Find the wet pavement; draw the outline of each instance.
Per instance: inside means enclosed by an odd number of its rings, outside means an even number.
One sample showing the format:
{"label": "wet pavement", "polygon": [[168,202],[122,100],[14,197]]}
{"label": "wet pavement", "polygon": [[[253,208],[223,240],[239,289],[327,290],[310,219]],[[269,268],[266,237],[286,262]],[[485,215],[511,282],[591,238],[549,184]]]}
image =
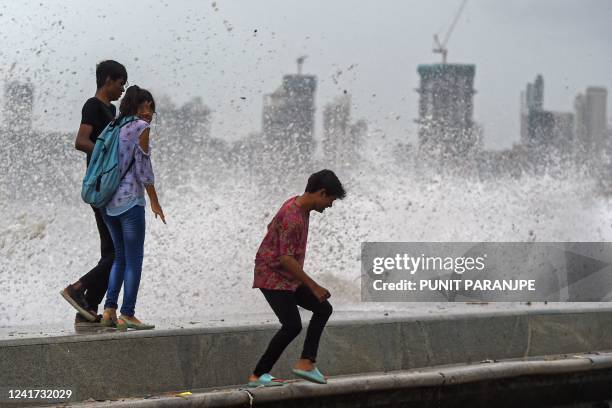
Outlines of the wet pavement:
{"label": "wet pavement", "polygon": [[[605,302],[572,303],[568,302],[529,303],[501,302],[494,303],[478,302],[471,303],[362,303],[335,308],[331,322],[347,321],[357,319],[371,320],[388,319],[428,319],[440,317],[447,318],[452,315],[481,314],[485,315],[494,314],[502,315],[512,313],[546,312],[555,313],[612,310],[612,304]],[[0,341],[36,338],[45,338],[111,333],[116,333],[115,329],[103,327],[99,325],[87,324],[75,328],[74,321],[74,314],[67,310],[66,320],[54,323],[32,326],[10,326],[0,327]],[[198,318],[182,319],[172,319],[150,322],[156,324],[156,330],[164,330],[235,327],[274,323],[277,321],[273,313],[254,313],[215,315],[202,315]],[[306,319],[310,316],[308,311],[302,310],[302,316]]]}

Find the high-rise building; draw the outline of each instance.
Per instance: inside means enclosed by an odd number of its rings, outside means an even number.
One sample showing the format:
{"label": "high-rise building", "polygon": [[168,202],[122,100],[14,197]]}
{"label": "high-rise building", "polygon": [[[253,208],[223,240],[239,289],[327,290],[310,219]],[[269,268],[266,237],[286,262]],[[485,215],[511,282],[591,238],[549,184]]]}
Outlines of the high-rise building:
{"label": "high-rise building", "polygon": [[[543,112],[544,86],[543,76],[539,73],[533,83],[527,83],[526,90],[521,92],[521,109],[520,113],[521,125],[521,143],[524,145],[530,145],[534,143],[535,133],[541,134],[546,125],[546,117],[551,115],[541,115],[537,112]],[[551,127],[546,133],[553,132]],[[542,123],[538,123],[538,119],[543,119]],[[536,133],[534,126],[539,128]],[[531,111],[535,113],[530,116]]]}
{"label": "high-rise building", "polygon": [[575,121],[574,124],[574,133],[577,143],[580,143],[584,148],[588,145],[586,125],[586,107],[585,98],[584,94],[580,93],[575,97],[574,102]]}
{"label": "high-rise building", "polygon": [[558,148],[566,152],[572,152],[575,144],[574,137],[574,114],[566,112],[552,112],[553,116],[553,134],[554,136],[553,145]]}
{"label": "high-rise building", "polygon": [[276,152],[286,152],[295,153],[294,160],[299,161],[306,161],[310,159],[315,147],[314,135],[315,115],[315,95],[317,80],[315,76],[299,74],[284,75],[282,84],[277,90],[264,96],[263,119],[263,134],[265,141],[269,148]]}
{"label": "high-rise building", "polygon": [[592,142],[595,149],[601,148],[604,144],[607,131],[607,89],[602,87],[588,87],[586,91],[586,96],[585,100],[586,104],[586,112],[587,114],[585,124],[588,136]]}
{"label": "high-rise building", "polygon": [[535,79],[534,83],[528,83],[526,94],[526,98],[527,108],[530,110],[543,110],[544,92],[544,82],[542,74],[538,74]]}
{"label": "high-rise building", "polygon": [[607,89],[602,87],[588,87],[585,93],[576,96],[574,105],[575,109],[575,133],[578,140],[584,147],[585,151],[590,152],[597,152],[607,145]]}
{"label": "high-rise building", "polygon": [[565,112],[555,112],[544,110],[544,80],[542,75],[538,74],[533,83],[528,83],[525,90],[521,92],[521,106],[520,110],[521,128],[521,144],[531,150],[538,149],[540,153],[544,151],[549,153],[557,149],[566,152],[572,149],[574,129],[574,114]]}
{"label": "high-rise building", "polygon": [[5,85],[4,94],[4,99],[3,120],[5,129],[10,136],[16,137],[20,134],[32,132],[32,118],[34,98],[34,88],[32,84],[28,82],[12,81]]}
{"label": "high-rise building", "polygon": [[350,95],[344,94],[325,106],[323,110],[323,153],[326,160],[333,162],[342,161],[341,153],[347,146],[349,142],[347,139],[350,122],[350,116],[351,100]]}
{"label": "high-rise building", "polygon": [[365,121],[361,120],[351,124],[351,98],[349,94],[343,94],[330,103],[325,106],[323,113],[323,153],[326,160],[331,163],[343,166],[355,164],[358,160],[360,147],[363,143],[367,129],[367,125]]}
{"label": "high-rise building", "polygon": [[553,112],[541,110],[530,110],[527,115],[526,127],[527,129],[527,138],[522,140],[523,144],[529,147],[546,147],[553,144],[555,137],[554,133],[555,125],[555,121]]}
{"label": "high-rise building", "polygon": [[419,148],[422,154],[441,154],[447,157],[459,156],[475,150],[478,146],[478,136],[474,130],[473,111],[473,96],[476,92],[473,88],[475,72],[475,66],[462,64],[434,64],[430,65],[419,65],[420,85],[417,91],[419,95],[419,115],[418,122]]}

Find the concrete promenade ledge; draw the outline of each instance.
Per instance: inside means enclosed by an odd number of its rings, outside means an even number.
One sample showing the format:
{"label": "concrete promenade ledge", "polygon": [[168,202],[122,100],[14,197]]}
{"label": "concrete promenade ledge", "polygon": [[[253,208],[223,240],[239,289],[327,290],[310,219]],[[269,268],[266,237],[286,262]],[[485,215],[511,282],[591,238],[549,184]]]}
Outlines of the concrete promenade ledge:
{"label": "concrete promenade ledge", "polygon": [[[202,390],[243,384],[273,334],[279,328],[272,315],[266,315],[227,321],[209,326],[122,333],[115,332],[95,334],[6,339],[0,340],[0,391],[5,393],[7,389],[69,389],[73,391],[71,402],[157,395],[185,390]],[[334,376],[350,376],[408,370],[453,364],[469,364],[487,360],[525,359],[536,356],[572,354],[612,349],[612,307],[600,304],[594,305],[546,305],[513,307],[507,306],[459,308],[455,311],[433,308],[426,313],[410,311],[336,313],[322,339],[318,363],[323,371]],[[300,352],[305,330],[286,351],[272,373],[278,377],[293,378],[290,369]],[[6,401],[6,395],[1,395],[0,406]],[[304,312],[305,326],[308,315]]]}
{"label": "concrete promenade ledge", "polygon": [[612,352],[603,352],[496,361],[485,361],[478,363],[433,367],[402,371],[331,377],[326,385],[313,384],[303,380],[295,380],[282,387],[248,389],[244,387],[194,391],[108,401],[89,401],[72,405],[76,407],[109,408],[205,407],[210,408],[256,407],[396,407],[464,407],[468,406],[527,407],[591,406],[604,406],[612,401]]}

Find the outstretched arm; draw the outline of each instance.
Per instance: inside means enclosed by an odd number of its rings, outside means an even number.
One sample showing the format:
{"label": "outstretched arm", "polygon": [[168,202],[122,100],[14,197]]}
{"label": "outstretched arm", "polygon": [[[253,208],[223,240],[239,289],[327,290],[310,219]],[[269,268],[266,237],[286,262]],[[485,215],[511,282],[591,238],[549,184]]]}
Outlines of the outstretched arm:
{"label": "outstretched arm", "polygon": [[165,217],[162,209],[159,203],[157,195],[155,188],[153,184],[149,185],[145,185],[145,189],[149,197],[151,203],[151,207],[152,211],[155,215],[155,217],[159,216],[164,224],[166,224]]}
{"label": "outstretched arm", "polygon": [[[155,187],[153,183],[153,174],[152,169],[149,161],[149,166],[146,172],[151,175],[144,180],[143,180],[151,205],[152,212],[154,213],[156,218],[159,216],[164,224],[166,224],[165,217],[163,211],[159,202]],[[139,140],[139,146],[142,151],[145,155],[149,156],[149,143],[150,129],[146,127],[141,134]]]}

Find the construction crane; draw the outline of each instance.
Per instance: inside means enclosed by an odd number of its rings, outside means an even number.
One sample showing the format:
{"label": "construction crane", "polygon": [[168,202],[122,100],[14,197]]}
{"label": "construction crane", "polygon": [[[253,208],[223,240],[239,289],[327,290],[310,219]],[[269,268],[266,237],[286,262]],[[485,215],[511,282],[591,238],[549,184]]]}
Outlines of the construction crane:
{"label": "construction crane", "polygon": [[300,75],[302,74],[302,70],[304,62],[307,57],[306,55],[305,55],[298,57],[296,61],[298,66],[298,74]]}
{"label": "construction crane", "polygon": [[453,20],[446,34],[442,43],[439,41],[438,34],[434,34],[435,48],[433,50],[434,53],[438,53],[442,54],[442,63],[445,64],[447,63],[447,57],[448,51],[447,44],[451,35],[462,12],[468,0],[463,0],[458,10],[455,15]]}

